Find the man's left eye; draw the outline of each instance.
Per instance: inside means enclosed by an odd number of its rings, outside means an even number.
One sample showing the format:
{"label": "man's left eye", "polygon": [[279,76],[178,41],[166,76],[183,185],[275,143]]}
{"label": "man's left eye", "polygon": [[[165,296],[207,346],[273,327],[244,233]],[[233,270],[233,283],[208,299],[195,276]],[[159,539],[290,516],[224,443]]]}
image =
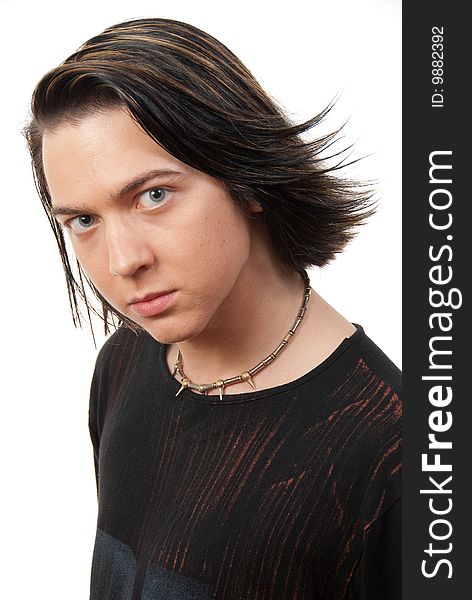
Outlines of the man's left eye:
{"label": "man's left eye", "polygon": [[154,205],[158,204],[165,200],[169,193],[168,189],[158,187],[160,188],[154,188],[145,192],[141,194],[141,198],[145,200],[149,201],[149,204]]}

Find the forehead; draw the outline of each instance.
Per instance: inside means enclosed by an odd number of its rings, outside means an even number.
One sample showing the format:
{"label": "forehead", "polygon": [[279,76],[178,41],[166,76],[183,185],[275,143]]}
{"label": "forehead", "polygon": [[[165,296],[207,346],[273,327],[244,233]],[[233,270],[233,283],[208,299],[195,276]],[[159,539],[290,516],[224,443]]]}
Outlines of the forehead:
{"label": "forehead", "polygon": [[194,170],[167,152],[145,133],[125,110],[120,108],[115,108],[85,116],[76,123],[62,123],[53,129],[44,132],[42,146],[44,171],[50,192],[53,198],[67,199],[71,194],[83,196],[90,194],[90,188],[109,192],[129,177],[149,169],[177,170],[188,173]]}

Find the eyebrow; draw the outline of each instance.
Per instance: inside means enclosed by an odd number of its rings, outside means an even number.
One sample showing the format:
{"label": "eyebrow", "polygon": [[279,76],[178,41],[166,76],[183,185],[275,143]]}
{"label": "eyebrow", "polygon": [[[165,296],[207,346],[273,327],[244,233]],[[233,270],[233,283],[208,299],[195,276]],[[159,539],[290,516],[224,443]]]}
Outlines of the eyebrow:
{"label": "eyebrow", "polygon": [[[181,172],[168,169],[154,169],[140,174],[128,182],[117,191],[110,194],[110,200],[115,203],[128,194],[148,181],[157,177],[182,176]],[[62,206],[51,206],[51,212],[53,216],[64,215],[80,215],[86,213],[90,210],[84,206],[76,206],[72,207]]]}

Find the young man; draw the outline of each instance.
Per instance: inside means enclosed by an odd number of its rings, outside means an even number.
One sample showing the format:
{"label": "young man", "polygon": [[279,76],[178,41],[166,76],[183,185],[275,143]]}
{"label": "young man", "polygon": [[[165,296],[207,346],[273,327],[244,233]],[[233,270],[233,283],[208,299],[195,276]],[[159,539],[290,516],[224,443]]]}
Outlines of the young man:
{"label": "young man", "polygon": [[[400,372],[362,329],[339,314],[310,287],[306,267],[324,265],[341,250],[372,211],[372,200],[319,157],[334,136],[308,142],[299,135],[320,121],[323,114],[300,126],[291,124],[235,56],[214,38],[187,24],[161,19],[142,19],[113,26],[91,40],[39,82],[32,100],[32,120],[26,131],[40,195],[58,241],[75,315],[78,319],[77,293],[86,301],[83,276],[102,303],[105,331],[116,316],[120,326],[99,351],[90,396],[90,431],[94,449],[99,507],[90,596],[95,600],[160,598],[237,600],[376,599],[400,598]],[[62,232],[67,231],[78,262],[79,282],[72,273]]]}

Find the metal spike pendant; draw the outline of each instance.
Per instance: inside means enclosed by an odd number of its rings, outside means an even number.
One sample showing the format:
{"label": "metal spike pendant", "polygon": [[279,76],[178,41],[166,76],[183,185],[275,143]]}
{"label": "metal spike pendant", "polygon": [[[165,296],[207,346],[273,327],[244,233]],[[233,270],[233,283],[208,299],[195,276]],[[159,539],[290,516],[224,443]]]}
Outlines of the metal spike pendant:
{"label": "metal spike pendant", "polygon": [[176,395],[177,397],[180,393],[180,392],[188,387],[189,381],[188,379],[184,377],[181,381],[181,386]]}
{"label": "metal spike pendant", "polygon": [[241,374],[242,381],[247,382],[254,390],[256,389],[251,377],[250,373],[247,371],[246,371],[242,373]]}
{"label": "metal spike pendant", "polygon": [[223,391],[225,384],[223,380],[222,379],[218,379],[220,380],[215,381],[213,385],[217,388],[219,393],[220,399],[221,401],[223,398]]}

